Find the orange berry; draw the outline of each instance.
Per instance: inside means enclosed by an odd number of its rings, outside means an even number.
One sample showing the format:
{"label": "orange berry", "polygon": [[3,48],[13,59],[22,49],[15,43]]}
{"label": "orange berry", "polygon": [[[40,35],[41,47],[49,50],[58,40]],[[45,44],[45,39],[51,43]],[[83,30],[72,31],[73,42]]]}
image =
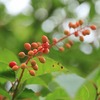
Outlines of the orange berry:
{"label": "orange berry", "polygon": [[41,63],[45,63],[46,61],[46,60],[43,56],[39,56],[38,58]]}
{"label": "orange berry", "polygon": [[70,34],[71,33],[67,30],[64,30],[64,34],[69,36]]}
{"label": "orange berry", "polygon": [[73,24],[72,22],[69,22],[68,26],[71,28],[72,28]]}
{"label": "orange berry", "polygon": [[42,42],[45,43],[45,42],[49,42],[49,40],[47,36],[43,35],[42,38]]}
{"label": "orange berry", "polygon": [[78,37],[79,35],[78,31],[75,31],[74,33],[75,37]]}
{"label": "orange berry", "polygon": [[37,49],[35,49],[33,51],[35,55],[37,53]]}
{"label": "orange berry", "polygon": [[28,56],[33,56],[34,54],[33,50],[29,50],[31,51],[28,51]]}
{"label": "orange berry", "polygon": [[80,25],[80,24],[77,20],[76,25],[78,28]]}
{"label": "orange berry", "polygon": [[71,48],[71,45],[68,43],[67,42],[65,46],[68,48]]}
{"label": "orange berry", "polygon": [[31,60],[31,62],[30,62],[32,66],[35,66],[36,65],[36,61],[35,60]]}
{"label": "orange berry", "polygon": [[82,35],[81,37],[80,35],[79,40],[83,42],[84,41],[84,37]]}
{"label": "orange berry", "polygon": [[35,70],[38,70],[38,65],[37,64],[31,67]]}
{"label": "orange berry", "polygon": [[27,67],[26,63],[23,63],[19,66],[23,69],[25,69]]}
{"label": "orange berry", "polygon": [[11,68],[16,65],[18,64],[14,61],[11,61],[9,64],[10,69]]}
{"label": "orange berry", "polygon": [[82,30],[82,35],[85,36],[86,34],[85,29],[83,32]]}
{"label": "orange berry", "polygon": [[47,48],[45,48],[43,51],[44,54],[47,54],[51,51]]}
{"label": "orange berry", "polygon": [[35,76],[35,71],[33,70],[29,70],[29,72],[31,76]]}
{"label": "orange berry", "polygon": [[82,25],[84,23],[83,20],[79,20],[79,24]]}
{"label": "orange berry", "polygon": [[77,25],[76,24],[72,24],[72,28],[75,28],[73,29],[77,28]]}
{"label": "orange berry", "polygon": [[74,43],[72,40],[69,40],[68,43],[72,46]]}
{"label": "orange berry", "polygon": [[89,27],[93,30],[96,30],[97,29],[96,25],[92,25]]}
{"label": "orange berry", "polygon": [[16,65],[15,64],[12,68],[13,71],[17,71],[19,68],[20,67]]}
{"label": "orange berry", "polygon": [[32,45],[31,43],[32,48],[37,48],[38,47],[38,43],[33,42]]}
{"label": "orange berry", "polygon": [[25,42],[24,47],[26,50],[30,50],[31,48],[31,47],[30,43],[26,43]]}
{"label": "orange berry", "polygon": [[19,52],[18,56],[21,58],[24,58],[25,57],[25,53],[23,52]]}
{"label": "orange berry", "polygon": [[58,39],[57,38],[53,38],[53,43],[57,43]]}
{"label": "orange berry", "polygon": [[63,52],[64,51],[64,47],[59,47],[59,51]]}
{"label": "orange berry", "polygon": [[90,34],[90,30],[86,29],[87,30],[84,30],[86,35],[89,35]]}

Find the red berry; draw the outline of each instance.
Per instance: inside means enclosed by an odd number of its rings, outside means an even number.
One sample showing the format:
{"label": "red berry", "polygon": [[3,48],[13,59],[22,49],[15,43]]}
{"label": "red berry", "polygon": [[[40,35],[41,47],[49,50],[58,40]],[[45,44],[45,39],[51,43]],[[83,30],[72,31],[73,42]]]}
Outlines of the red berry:
{"label": "red berry", "polygon": [[35,71],[33,70],[29,70],[29,72],[31,76],[35,76]]}
{"label": "red berry", "polygon": [[46,42],[42,44],[42,47],[45,48],[49,48],[49,44],[50,43]]}
{"label": "red berry", "polygon": [[92,25],[89,27],[93,30],[96,30],[96,25]]}
{"label": "red berry", "polygon": [[24,47],[26,50],[31,50],[31,46],[30,43],[26,43],[25,42]]}
{"label": "red berry", "polygon": [[57,43],[58,39],[57,38],[53,38],[53,42],[54,44]]}
{"label": "red berry", "polygon": [[15,64],[12,68],[13,71],[17,71],[19,68],[20,67],[16,65]]}
{"label": "red berry", "polygon": [[25,53],[23,52],[19,52],[18,56],[21,58],[24,58],[25,57]]}
{"label": "red berry", "polygon": [[11,67],[11,68],[16,65],[18,64],[14,61],[12,61],[9,63],[9,67]]}
{"label": "red berry", "polygon": [[49,40],[47,36],[43,35],[42,38],[42,42],[45,43],[45,42],[49,42]]}
{"label": "red berry", "polygon": [[75,37],[78,37],[79,35],[78,31],[75,31],[74,33]]}

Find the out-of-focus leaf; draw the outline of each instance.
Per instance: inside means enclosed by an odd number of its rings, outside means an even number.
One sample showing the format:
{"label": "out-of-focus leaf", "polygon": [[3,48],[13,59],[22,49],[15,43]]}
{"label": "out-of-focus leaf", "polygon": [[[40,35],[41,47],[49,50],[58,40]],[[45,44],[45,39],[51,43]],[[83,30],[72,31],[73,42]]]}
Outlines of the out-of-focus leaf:
{"label": "out-of-focus leaf", "polygon": [[57,88],[56,90],[51,93],[50,93],[47,95],[45,100],[71,100],[68,94],[61,88]]}
{"label": "out-of-focus leaf", "polygon": [[12,82],[15,78],[15,72],[11,70],[7,64],[3,62],[0,62],[0,76],[1,78],[5,78],[7,82],[7,80],[12,80]]}
{"label": "out-of-focus leaf", "polygon": [[93,47],[93,52],[91,54],[87,55],[80,51],[79,46],[80,45],[76,43],[71,47],[73,48],[67,49],[62,53],[54,49],[51,49],[50,53],[48,54],[49,56],[50,57],[61,63],[71,72],[77,73],[77,74],[82,76],[85,77],[93,71],[96,67],[97,65],[98,67],[100,60],[99,62],[100,56],[100,49],[94,49]]}
{"label": "out-of-focus leaf", "polygon": [[24,88],[26,89],[19,95],[19,96],[16,100],[31,99],[34,100],[39,100],[38,97],[38,95],[37,97],[31,89]]}
{"label": "out-of-focus leaf", "polygon": [[77,92],[75,100],[95,100],[96,94],[96,90],[94,86],[91,82],[86,82],[86,83],[82,85],[78,92]]}
{"label": "out-of-focus leaf", "polygon": [[11,61],[16,61],[19,65],[20,62],[17,56],[11,51],[7,49],[3,49],[1,50],[0,51],[0,62],[4,62],[9,65],[10,60]]}

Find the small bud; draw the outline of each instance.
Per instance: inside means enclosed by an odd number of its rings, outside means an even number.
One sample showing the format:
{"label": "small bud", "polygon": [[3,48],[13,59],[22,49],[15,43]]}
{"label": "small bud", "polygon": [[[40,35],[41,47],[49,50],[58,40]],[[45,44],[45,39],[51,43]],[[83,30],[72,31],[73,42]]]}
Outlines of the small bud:
{"label": "small bud", "polygon": [[45,63],[46,61],[46,60],[43,56],[39,56],[38,58],[41,63]]}
{"label": "small bud", "polygon": [[25,57],[25,53],[23,52],[19,52],[18,56],[21,58],[24,58]]}
{"label": "small bud", "polygon": [[33,56],[34,54],[33,50],[29,50],[31,51],[28,51],[28,56]]}
{"label": "small bud", "polygon": [[64,34],[68,36],[70,35],[70,32],[68,30],[64,30]]}
{"label": "small bud", "polygon": [[27,67],[26,63],[23,63],[19,66],[23,69],[25,69]]}
{"label": "small bud", "polygon": [[38,47],[38,44],[34,42],[31,44],[32,48],[34,48],[34,49]]}
{"label": "small bud", "polygon": [[36,65],[36,61],[35,60],[31,60],[31,62],[30,62],[32,66],[35,66]]}
{"label": "small bud", "polygon": [[20,67],[16,65],[15,64],[12,68],[13,71],[17,71],[19,68]]}
{"label": "small bud", "polygon": [[96,30],[97,29],[96,25],[92,25],[89,27],[93,30]]}
{"label": "small bud", "polygon": [[38,65],[37,64],[31,67],[35,70],[38,70]]}
{"label": "small bud", "polygon": [[33,70],[29,70],[29,72],[31,76],[35,76],[35,71]]}
{"label": "small bud", "polygon": [[80,36],[79,39],[82,43],[84,41],[84,37],[82,36]]}
{"label": "small bud", "polygon": [[24,47],[26,50],[31,50],[31,46],[30,43],[26,43],[25,42]]}
{"label": "small bud", "polygon": [[68,49],[72,47],[71,46],[69,43],[65,43],[67,44],[65,45]]}
{"label": "small bud", "polygon": [[64,51],[64,47],[59,47],[59,51],[63,52]]}
{"label": "small bud", "polygon": [[11,68],[16,65],[18,64],[14,61],[11,61],[9,64],[10,69]]}
{"label": "small bud", "polygon": [[45,43],[45,42],[49,42],[49,40],[47,36],[43,35],[42,38],[42,42]]}

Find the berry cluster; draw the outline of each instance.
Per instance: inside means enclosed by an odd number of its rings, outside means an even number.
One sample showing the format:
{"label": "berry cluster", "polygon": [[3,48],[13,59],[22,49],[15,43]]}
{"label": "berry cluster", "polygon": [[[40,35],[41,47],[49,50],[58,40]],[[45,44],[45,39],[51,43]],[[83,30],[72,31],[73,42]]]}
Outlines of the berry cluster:
{"label": "berry cluster", "polygon": [[[20,68],[24,70],[25,68],[28,69],[28,65],[26,64],[30,63],[31,65],[32,70],[28,70],[31,76],[35,76],[35,71],[37,71],[39,67],[38,66],[36,62],[33,58],[35,57],[39,58],[38,59],[41,63],[45,63],[46,61],[46,60],[43,56],[43,54],[48,54],[50,52],[50,48],[53,46],[57,46],[56,44],[59,42],[63,41],[63,40],[72,35],[74,35],[74,36],[79,38],[79,40],[83,42],[84,40],[84,36],[89,35],[90,33],[90,29],[92,30],[96,30],[96,26],[95,25],[85,26],[87,27],[82,27],[83,23],[84,23],[83,20],[80,20],[75,23],[69,22],[68,27],[69,25],[69,29],[72,28],[75,30],[72,34],[70,31],[71,30],[65,30],[64,33],[66,35],[58,40],[57,38],[53,38],[52,42],[50,45],[48,37],[44,35],[42,37],[42,42],[34,42],[30,44],[31,43],[26,43],[24,44],[24,48],[28,51],[26,55],[24,52],[21,52],[18,54],[20,58],[28,57],[27,58],[27,60],[19,66],[17,64],[15,61],[11,61],[9,64],[9,65],[12,69],[13,70],[15,71],[19,69]],[[72,40],[69,40],[64,46],[67,48],[71,48],[74,43]],[[62,46],[63,47],[58,47],[59,51],[61,51],[61,52],[65,50],[66,49]]]}

